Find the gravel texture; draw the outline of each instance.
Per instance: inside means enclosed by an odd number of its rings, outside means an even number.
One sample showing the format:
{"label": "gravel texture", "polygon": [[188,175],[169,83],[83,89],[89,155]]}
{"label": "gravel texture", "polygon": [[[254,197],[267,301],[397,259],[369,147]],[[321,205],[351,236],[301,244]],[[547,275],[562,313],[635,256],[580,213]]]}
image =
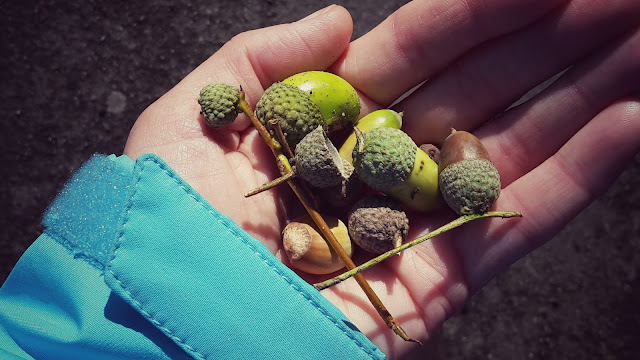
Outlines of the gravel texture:
{"label": "gravel texture", "polygon": [[[0,199],[3,214],[0,219],[0,284],[4,280],[19,257],[41,231],[40,216],[71,174],[93,153],[121,153],[130,128],[143,110],[237,33],[274,24],[293,21],[327,5],[330,1],[195,1],[191,0],[139,2],[129,1],[24,1],[7,1],[0,8],[1,87],[0,92],[0,153],[3,172]],[[480,291],[465,308],[446,323],[437,338],[425,348],[436,351],[439,359],[640,359],[640,226],[640,189],[640,156],[636,156],[613,186],[550,242],[515,264]],[[340,2],[354,14],[355,38],[363,34],[406,1],[357,1]],[[412,358],[426,358],[423,352]]]}

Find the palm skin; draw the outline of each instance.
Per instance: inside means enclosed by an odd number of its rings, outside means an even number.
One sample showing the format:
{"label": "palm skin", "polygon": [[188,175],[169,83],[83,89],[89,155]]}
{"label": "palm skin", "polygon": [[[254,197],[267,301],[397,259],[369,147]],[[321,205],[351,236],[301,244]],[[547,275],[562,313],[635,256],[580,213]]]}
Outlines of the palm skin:
{"label": "palm skin", "polygon": [[[124,153],[134,159],[144,152],[155,152],[216,208],[262,242],[286,264],[279,235],[297,201],[285,186],[247,199],[242,194],[279,175],[272,155],[244,114],[224,130],[211,130],[204,125],[196,99],[202,86],[218,82],[242,86],[252,107],[270,84],[304,70],[329,70],[345,78],[360,91],[364,114],[378,108],[390,106],[401,95],[427,79],[426,84],[393,107],[404,112],[405,129],[417,143],[440,143],[452,128],[471,131],[483,141],[501,175],[503,190],[496,209],[522,211],[524,219],[488,219],[469,224],[404,252],[363,273],[377,294],[411,337],[425,340],[476,291],[497,273],[549,239],[608,187],[640,147],[640,101],[632,96],[640,91],[640,28],[640,4],[636,1],[502,1],[489,2],[412,1],[400,9],[368,34],[350,44],[352,25],[349,13],[334,5],[298,22],[249,32],[235,37],[141,115],[128,138]],[[401,356],[416,347],[394,335],[380,319],[354,280],[348,280],[321,293],[337,306],[390,358]],[[454,218],[449,211],[433,215],[411,214],[411,239]],[[503,112],[530,88],[572,65],[560,79],[529,101]]]}

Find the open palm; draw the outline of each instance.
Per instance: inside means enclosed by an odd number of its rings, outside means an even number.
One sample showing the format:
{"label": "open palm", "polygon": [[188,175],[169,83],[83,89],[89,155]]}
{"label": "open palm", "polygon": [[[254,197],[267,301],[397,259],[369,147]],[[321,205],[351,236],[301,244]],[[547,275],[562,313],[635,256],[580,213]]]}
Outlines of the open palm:
{"label": "open palm", "polygon": [[[360,92],[364,113],[393,104],[396,99],[427,79],[424,85],[393,107],[404,112],[404,129],[419,143],[440,143],[452,128],[473,131],[485,144],[501,175],[503,190],[496,209],[523,211],[524,219],[478,221],[410,249],[363,273],[386,306],[411,337],[425,339],[495,274],[554,235],[608,186],[640,147],[640,102],[631,96],[640,90],[640,3],[636,1],[473,1],[411,1],[366,35],[350,44],[352,25],[348,12],[335,5],[298,22],[249,32],[236,36],[140,116],[129,137],[124,153],[133,158],[148,151],[159,155],[221,213],[226,214],[285,262],[279,235],[296,201],[286,186],[247,199],[242,194],[279,175],[271,152],[243,114],[227,129],[213,131],[204,125],[197,100],[200,88],[215,81],[243,87],[252,106],[270,84],[304,70],[329,70],[345,78]],[[354,280],[349,280],[321,292],[358,326],[390,358],[408,352],[413,345],[402,341],[386,327]],[[435,215],[412,214],[410,239],[441,225],[453,215],[447,212]],[[570,67],[556,82],[528,101],[504,111],[531,88]]]}

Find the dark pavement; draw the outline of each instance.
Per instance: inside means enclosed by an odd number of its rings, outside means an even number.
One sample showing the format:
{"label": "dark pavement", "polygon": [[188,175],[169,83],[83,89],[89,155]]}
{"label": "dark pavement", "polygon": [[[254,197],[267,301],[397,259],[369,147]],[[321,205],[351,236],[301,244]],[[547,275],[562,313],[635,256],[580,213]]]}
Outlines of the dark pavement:
{"label": "dark pavement", "polygon": [[[19,257],[41,231],[40,216],[71,173],[94,153],[121,153],[129,130],[140,113],[234,35],[243,31],[299,19],[331,3],[327,1],[129,1],[11,1],[0,5],[1,87],[0,92],[2,185],[0,189],[0,283],[4,280]],[[433,345],[441,359],[640,359],[640,174],[640,155],[635,160],[609,190],[546,245],[527,256],[491,282],[457,315],[448,321]],[[363,34],[406,1],[357,1],[339,2],[351,11],[355,25],[354,38]]]}

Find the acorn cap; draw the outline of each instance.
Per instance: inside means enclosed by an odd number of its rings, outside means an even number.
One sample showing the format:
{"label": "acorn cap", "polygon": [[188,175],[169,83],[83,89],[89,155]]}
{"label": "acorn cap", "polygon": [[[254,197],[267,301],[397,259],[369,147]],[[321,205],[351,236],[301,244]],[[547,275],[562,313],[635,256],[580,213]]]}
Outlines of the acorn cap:
{"label": "acorn cap", "polygon": [[453,130],[442,146],[440,154],[440,161],[439,186],[444,199],[451,208],[459,215],[480,214],[487,212],[493,205],[499,196],[501,185],[498,171],[490,160],[487,150],[475,136],[467,132]]}
{"label": "acorn cap", "polygon": [[208,85],[202,88],[199,95],[198,102],[200,104],[205,123],[209,126],[215,129],[222,128],[232,123],[238,115],[239,111],[240,93],[238,88],[222,83],[217,83]]}
{"label": "acorn cap", "polygon": [[323,188],[339,185],[349,176],[345,172],[344,162],[340,156],[338,151],[327,136],[321,125],[305,136],[297,145],[295,149],[295,169],[296,175],[303,179],[313,186]]}
{"label": "acorn cap", "polygon": [[324,201],[325,205],[331,208],[343,208],[353,203],[362,193],[362,184],[353,167],[349,162],[345,161],[343,163],[344,169],[344,173],[345,178],[339,184],[326,188],[321,189],[318,198]]}
{"label": "acorn cap", "polygon": [[400,246],[407,236],[409,227],[407,216],[397,201],[389,197],[381,195],[372,195],[359,200],[352,208],[348,217],[348,228],[352,241],[366,251],[377,254],[381,254]]}
{"label": "acorn cap", "polygon": [[417,146],[409,136],[401,130],[382,126],[363,133],[357,128],[353,128],[357,135],[357,141],[353,153],[353,164],[356,172],[362,181],[374,189],[384,192],[388,191],[401,184],[408,178],[414,165]]}
{"label": "acorn cap", "polygon": [[308,95],[296,87],[285,83],[275,83],[266,90],[256,105],[255,114],[261,122],[268,130],[273,131],[273,127],[269,121],[277,119],[289,146],[293,148],[301,141],[304,136],[320,126],[326,129],[326,122],[317,105],[310,99]]}

